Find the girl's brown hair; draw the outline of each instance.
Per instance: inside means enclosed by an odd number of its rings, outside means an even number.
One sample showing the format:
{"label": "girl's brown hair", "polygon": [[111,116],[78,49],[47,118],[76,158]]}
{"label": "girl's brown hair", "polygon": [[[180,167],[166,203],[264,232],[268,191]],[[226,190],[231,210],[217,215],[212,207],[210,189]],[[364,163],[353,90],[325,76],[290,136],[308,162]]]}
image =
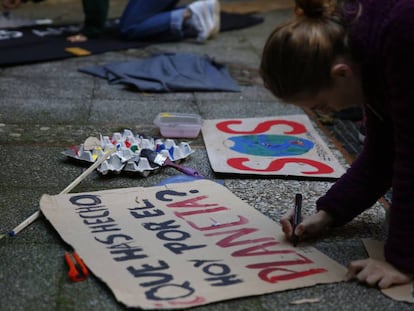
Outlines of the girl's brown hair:
{"label": "girl's brown hair", "polygon": [[292,99],[295,95],[315,95],[320,89],[331,86],[330,68],[337,55],[346,55],[348,50],[346,41],[347,29],[346,23],[340,11],[341,6],[337,1],[321,0],[296,0],[295,17],[291,20],[277,27],[268,38],[263,51],[260,68],[260,72],[266,86],[276,97],[286,100]]}

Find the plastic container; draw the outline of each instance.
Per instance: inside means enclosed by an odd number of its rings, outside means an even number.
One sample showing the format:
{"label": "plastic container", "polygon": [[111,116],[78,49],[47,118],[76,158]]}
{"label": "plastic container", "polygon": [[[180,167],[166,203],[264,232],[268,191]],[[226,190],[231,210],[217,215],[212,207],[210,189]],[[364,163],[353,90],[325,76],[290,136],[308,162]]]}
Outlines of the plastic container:
{"label": "plastic container", "polygon": [[196,114],[176,113],[163,112],[158,114],[154,120],[154,124],[160,129],[160,132],[163,137],[176,138],[196,138],[199,134],[203,121],[203,120],[200,116]]}

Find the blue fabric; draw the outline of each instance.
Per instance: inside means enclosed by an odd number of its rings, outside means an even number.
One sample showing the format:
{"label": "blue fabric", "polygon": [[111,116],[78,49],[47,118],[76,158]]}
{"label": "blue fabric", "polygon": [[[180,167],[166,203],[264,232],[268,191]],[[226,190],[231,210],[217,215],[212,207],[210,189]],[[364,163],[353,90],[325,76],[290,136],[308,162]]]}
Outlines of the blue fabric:
{"label": "blue fabric", "polygon": [[120,31],[122,36],[128,39],[138,40],[155,38],[166,40],[178,40],[183,38],[182,26],[184,9],[182,8],[175,8],[179,0],[130,0],[127,5],[122,15],[120,22]]}
{"label": "blue fabric", "polygon": [[157,54],[150,57],[127,62],[123,62],[113,63],[102,66],[95,66],[78,69],[79,71],[99,77],[107,79],[111,84],[126,84],[134,86],[140,91],[161,92],[188,91],[226,91],[239,92],[240,88],[230,75],[226,67],[213,61],[210,57],[186,53],[171,53],[166,54]]}

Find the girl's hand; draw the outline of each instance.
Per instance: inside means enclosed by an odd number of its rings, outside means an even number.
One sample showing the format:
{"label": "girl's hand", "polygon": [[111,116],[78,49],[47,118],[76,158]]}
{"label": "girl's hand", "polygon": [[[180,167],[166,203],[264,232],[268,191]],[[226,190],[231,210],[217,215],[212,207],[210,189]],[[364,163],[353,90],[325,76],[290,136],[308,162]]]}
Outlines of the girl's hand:
{"label": "girl's hand", "polygon": [[377,285],[379,288],[384,289],[389,287],[392,285],[403,284],[411,282],[413,279],[413,275],[406,274],[398,270],[393,266],[387,262],[369,258],[369,259],[353,261],[349,264],[347,273],[345,277],[345,281],[349,281],[353,279],[356,279],[361,282],[366,283],[371,286]]}
{"label": "girl's hand", "polygon": [[[308,217],[304,218],[300,224],[296,227],[295,231],[295,235],[301,239],[306,238],[306,236],[313,236],[318,234],[322,231],[333,222],[332,218],[329,214],[322,210],[321,210],[316,213]],[[280,220],[280,222],[282,229],[285,234],[286,238],[290,240],[292,237],[293,232],[293,228],[294,208],[285,214]]]}

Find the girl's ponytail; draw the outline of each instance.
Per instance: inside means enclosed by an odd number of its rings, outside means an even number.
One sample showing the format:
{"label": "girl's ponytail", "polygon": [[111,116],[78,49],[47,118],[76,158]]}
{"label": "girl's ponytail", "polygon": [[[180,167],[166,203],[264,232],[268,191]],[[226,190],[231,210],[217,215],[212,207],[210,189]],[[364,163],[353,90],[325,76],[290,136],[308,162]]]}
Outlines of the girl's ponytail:
{"label": "girl's ponytail", "polygon": [[332,15],[336,11],[337,5],[336,1],[322,0],[295,0],[296,5],[295,6],[295,12],[296,16],[303,16],[311,18],[315,18],[328,17]]}

